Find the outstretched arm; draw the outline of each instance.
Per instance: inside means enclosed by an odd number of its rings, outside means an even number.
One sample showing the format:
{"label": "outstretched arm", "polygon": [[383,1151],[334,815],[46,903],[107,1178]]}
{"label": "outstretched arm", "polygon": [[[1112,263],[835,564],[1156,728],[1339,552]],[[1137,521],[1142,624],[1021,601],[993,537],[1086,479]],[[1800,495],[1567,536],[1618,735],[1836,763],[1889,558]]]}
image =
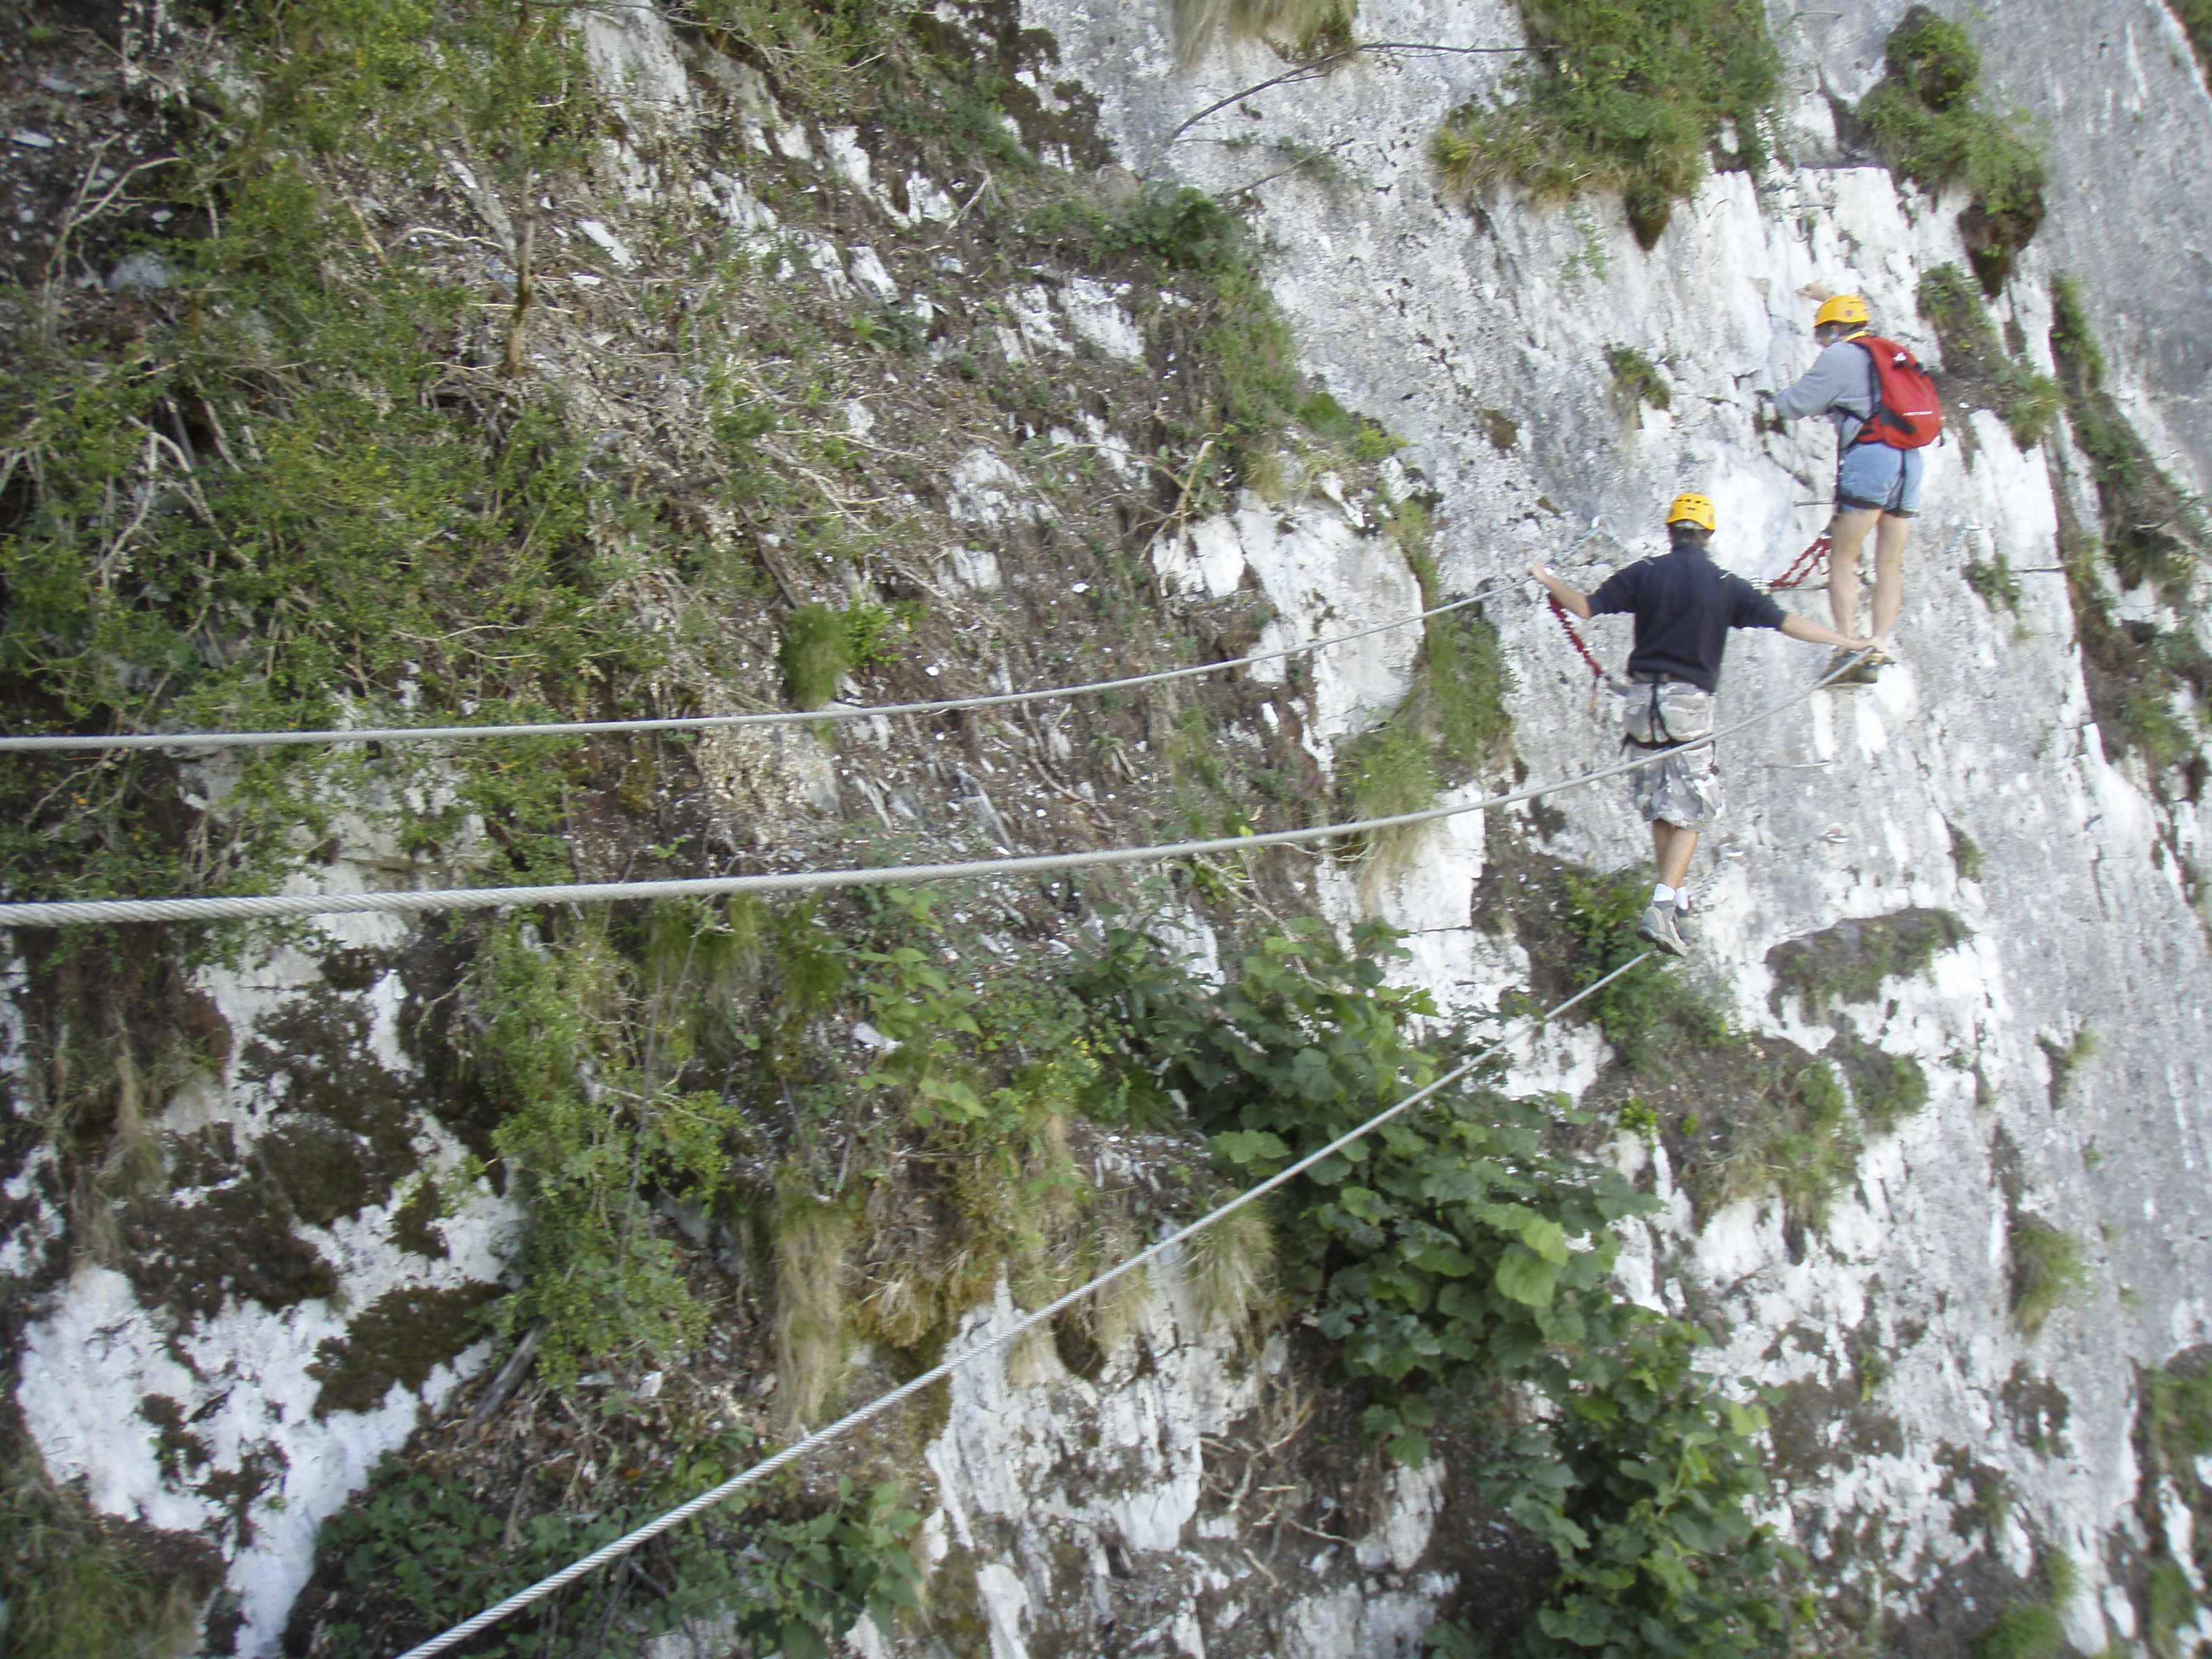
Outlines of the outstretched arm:
{"label": "outstretched arm", "polygon": [[1802,615],[1790,614],[1781,625],[1780,630],[1790,637],[1819,644],[1824,644],[1854,652],[1862,652],[1879,646],[1883,642],[1878,639],[1848,637]]}
{"label": "outstretched arm", "polygon": [[1561,605],[1578,617],[1587,620],[1592,614],[1588,598],[1582,592],[1556,577],[1540,562],[1529,567],[1528,574],[1541,584]]}

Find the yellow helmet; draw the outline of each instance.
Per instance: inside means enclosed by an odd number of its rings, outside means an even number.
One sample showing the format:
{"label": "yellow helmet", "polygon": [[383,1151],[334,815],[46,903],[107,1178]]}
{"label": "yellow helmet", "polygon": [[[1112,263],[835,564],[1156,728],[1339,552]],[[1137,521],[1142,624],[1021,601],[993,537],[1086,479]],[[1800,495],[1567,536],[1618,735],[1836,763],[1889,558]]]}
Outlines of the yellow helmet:
{"label": "yellow helmet", "polygon": [[1705,495],[1696,494],[1683,494],[1675,498],[1668,510],[1666,521],[1670,526],[1677,522],[1690,522],[1711,533],[1717,529],[1717,514],[1713,502]]}
{"label": "yellow helmet", "polygon": [[1814,319],[1815,328],[1833,323],[1868,327],[1871,322],[1870,313],[1863,297],[1852,295],[1833,296],[1820,307]]}

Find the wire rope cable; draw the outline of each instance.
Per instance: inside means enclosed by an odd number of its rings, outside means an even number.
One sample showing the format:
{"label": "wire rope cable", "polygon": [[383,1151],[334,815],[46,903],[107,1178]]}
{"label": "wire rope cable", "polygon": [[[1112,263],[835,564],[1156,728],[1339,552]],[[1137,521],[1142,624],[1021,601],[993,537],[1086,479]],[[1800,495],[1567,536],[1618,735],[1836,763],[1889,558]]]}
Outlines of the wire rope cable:
{"label": "wire rope cable", "polygon": [[[0,902],[0,927],[53,927],[155,921],[185,922],[353,914],[430,914],[534,905],[809,890],[1041,873],[1153,862],[1279,845],[1294,845],[1422,823],[1514,804],[1596,782],[1653,764],[1656,756],[1642,755],[1578,775],[1479,799],[1370,819],[1231,837],[969,861],[734,876],[342,894],[241,895],[145,899]],[[1858,653],[1793,696],[1680,748],[1698,750],[1785,712],[1856,666],[1870,652]]]}
{"label": "wire rope cable", "polygon": [[0,752],[26,752],[260,747],[343,743],[384,743],[504,738],[577,736],[618,732],[714,729],[945,713],[971,708],[1006,707],[1171,682],[1318,651],[1405,628],[1477,604],[1488,596],[1486,582],[1482,592],[1408,617],[1349,633],[1282,648],[1194,666],[1066,686],[913,703],[876,705],[829,705],[820,709],[609,720],[231,732],[0,735]]}
{"label": "wire rope cable", "polygon": [[1657,954],[1647,950],[1547,1011],[1522,1018],[1480,1054],[1295,1163],[1079,1287],[1012,1322],[918,1376],[778,1452],[425,1643],[406,1650],[398,1659],[428,1659],[669,1530],[677,1525],[834,1440],[1051,1318],[1091,1293],[1158,1259],[1224,1218],[1267,1195],[1334,1154],[1472,1073],[1530,1028],[1559,1015]]}

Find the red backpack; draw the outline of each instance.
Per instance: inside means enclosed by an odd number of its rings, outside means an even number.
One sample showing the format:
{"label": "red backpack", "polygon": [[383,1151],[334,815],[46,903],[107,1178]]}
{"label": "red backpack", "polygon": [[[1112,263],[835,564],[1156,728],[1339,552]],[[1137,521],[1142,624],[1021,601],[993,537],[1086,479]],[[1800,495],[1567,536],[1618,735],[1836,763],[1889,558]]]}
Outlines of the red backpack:
{"label": "red backpack", "polygon": [[1868,350],[1873,403],[1871,415],[1855,441],[1884,443],[1901,450],[1920,448],[1935,441],[1942,430],[1942,405],[1934,382],[1909,349],[1893,341],[1869,334],[1860,334],[1850,342]]}

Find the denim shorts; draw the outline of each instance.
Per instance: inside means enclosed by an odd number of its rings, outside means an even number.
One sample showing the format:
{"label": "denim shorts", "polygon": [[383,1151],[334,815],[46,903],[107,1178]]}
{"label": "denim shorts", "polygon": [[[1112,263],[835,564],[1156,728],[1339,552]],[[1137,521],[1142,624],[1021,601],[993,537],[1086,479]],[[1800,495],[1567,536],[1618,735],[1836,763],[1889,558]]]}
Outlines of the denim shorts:
{"label": "denim shorts", "polygon": [[1838,471],[1835,499],[1839,508],[1875,508],[1902,518],[1914,515],[1920,503],[1924,458],[1920,449],[1900,450],[1880,441],[1854,443],[1844,449]]}

